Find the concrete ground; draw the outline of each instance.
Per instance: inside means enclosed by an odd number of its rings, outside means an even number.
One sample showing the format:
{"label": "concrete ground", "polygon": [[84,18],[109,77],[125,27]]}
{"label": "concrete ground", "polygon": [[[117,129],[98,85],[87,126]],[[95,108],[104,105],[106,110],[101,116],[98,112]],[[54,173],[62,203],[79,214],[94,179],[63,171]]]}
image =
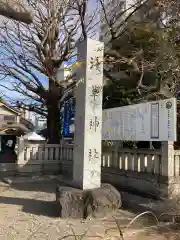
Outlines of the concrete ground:
{"label": "concrete ground", "polygon": [[[10,187],[1,188],[0,203],[0,240],[9,240],[13,239],[20,240],[58,240],[67,238],[68,239],[81,239],[73,237],[73,231],[78,235],[85,233],[84,239],[121,239],[116,222],[116,220],[123,233],[124,240],[145,240],[143,239],[152,240],[156,239],[159,240],[180,240],[180,225],[164,224],[158,225],[158,227],[151,228],[149,227],[156,224],[156,220],[151,214],[145,215],[135,222],[127,229],[126,229],[131,220],[138,214],[146,210],[146,205],[150,200],[142,198],[137,198],[133,195],[124,193],[123,196],[124,201],[129,201],[129,205],[126,209],[122,209],[112,216],[103,219],[82,221],[83,220],[63,220],[57,217],[57,209],[55,203],[55,193],[56,180],[33,182],[29,182],[24,179],[24,183],[15,183]],[[135,207],[139,202],[139,206]]]}

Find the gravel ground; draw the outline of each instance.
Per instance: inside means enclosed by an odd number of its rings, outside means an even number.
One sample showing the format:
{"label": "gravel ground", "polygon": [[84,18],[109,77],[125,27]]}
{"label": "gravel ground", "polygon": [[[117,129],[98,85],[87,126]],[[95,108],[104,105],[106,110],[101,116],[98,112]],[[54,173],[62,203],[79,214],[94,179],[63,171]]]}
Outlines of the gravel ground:
{"label": "gravel ground", "polygon": [[[9,240],[13,239],[20,240],[58,240],[68,235],[72,235],[72,229],[78,235],[83,234],[88,228],[89,230],[83,239],[93,239],[97,238],[110,239],[120,239],[116,224],[113,218],[117,219],[120,226],[123,230],[136,215],[138,211],[123,210],[119,210],[113,217],[111,216],[103,219],[82,221],[83,220],[63,220],[57,217],[57,211],[55,203],[55,196],[54,192],[56,183],[52,180],[51,182],[37,183],[16,183],[10,188],[5,188],[0,197],[0,240]],[[177,225],[175,230],[169,231],[173,227],[169,225],[163,225],[164,230],[160,231],[160,229],[146,229],[146,231],[139,231],[143,227],[156,224],[152,217],[145,217],[133,224],[134,229],[132,227],[125,232],[124,239],[128,240],[132,239],[137,240],[145,239],[149,240],[153,239],[164,240],[176,240],[180,239],[180,229]],[[179,233],[179,238],[167,238],[167,236],[171,236],[175,233]],[[168,232],[164,238],[162,232]],[[75,239],[74,236],[69,236],[68,239]],[[162,226],[158,227],[162,229]]]}

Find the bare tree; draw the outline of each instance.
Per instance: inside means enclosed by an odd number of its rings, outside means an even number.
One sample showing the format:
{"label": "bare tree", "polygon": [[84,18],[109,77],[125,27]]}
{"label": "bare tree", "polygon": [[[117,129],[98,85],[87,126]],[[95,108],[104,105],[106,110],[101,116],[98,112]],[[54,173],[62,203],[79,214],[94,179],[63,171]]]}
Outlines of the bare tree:
{"label": "bare tree", "polygon": [[18,0],[0,0],[0,15],[5,16],[5,17],[29,24],[32,23],[33,18],[32,14],[29,9],[28,11],[28,6],[26,6],[21,2]]}
{"label": "bare tree", "polygon": [[[174,90],[179,84],[180,71],[179,66],[179,56],[176,41],[170,34],[173,28],[174,30],[173,36],[178,33],[177,28],[175,32],[175,20],[179,19],[179,10],[180,10],[178,1],[154,0],[134,1],[134,4],[121,11],[117,11],[119,3],[110,10],[104,7],[104,3],[100,0],[102,7],[104,19],[108,27],[108,30],[106,34],[108,37],[107,44],[107,48],[105,52],[105,65],[104,74],[110,82],[125,89],[126,93],[139,93],[139,98],[141,99],[148,96],[150,97],[154,94],[159,95],[159,97],[169,97],[174,95]],[[118,68],[119,74],[114,74]]]}
{"label": "bare tree", "polygon": [[[0,33],[1,43],[1,52],[2,58],[8,58],[0,63],[0,72],[2,79],[2,85],[11,91],[15,91],[25,97],[24,102],[29,109],[37,113],[47,117],[48,138],[50,143],[59,143],[60,132],[61,128],[60,123],[60,105],[61,99],[68,90],[72,88],[76,83],[72,82],[68,82],[72,77],[61,83],[57,77],[57,72],[64,62],[73,58],[76,54],[75,49],[78,42],[86,38],[88,33],[90,37],[94,34],[96,22],[95,19],[95,11],[89,16],[87,12],[87,1],[72,1],[72,2],[52,0],[30,0],[29,5],[35,12],[33,23],[29,25],[24,24],[13,21],[9,22],[3,22]],[[22,101],[18,103],[23,104]]]}

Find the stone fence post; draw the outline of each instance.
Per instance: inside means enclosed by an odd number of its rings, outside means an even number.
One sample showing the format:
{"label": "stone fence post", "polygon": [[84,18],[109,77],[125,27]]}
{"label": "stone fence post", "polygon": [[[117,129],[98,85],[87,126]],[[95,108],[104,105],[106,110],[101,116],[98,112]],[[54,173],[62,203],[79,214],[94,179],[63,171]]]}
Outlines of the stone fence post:
{"label": "stone fence post", "polygon": [[171,177],[175,176],[174,175],[174,146],[174,142],[170,141],[168,142],[162,142],[162,146],[161,149],[162,153],[161,162],[161,172],[162,176]]}
{"label": "stone fence post", "polygon": [[168,141],[166,142],[162,142],[161,153],[162,151],[161,158],[161,167],[160,176],[161,174],[160,187],[162,191],[163,189],[163,193],[162,195],[166,197],[170,197],[175,194],[176,185],[177,185],[175,180],[174,173],[174,166],[175,168],[174,161],[174,142],[172,141]]}
{"label": "stone fence post", "polygon": [[18,149],[17,160],[17,164],[21,164],[24,163],[24,146],[25,148],[24,143],[24,139],[23,138],[19,138],[18,141]]}

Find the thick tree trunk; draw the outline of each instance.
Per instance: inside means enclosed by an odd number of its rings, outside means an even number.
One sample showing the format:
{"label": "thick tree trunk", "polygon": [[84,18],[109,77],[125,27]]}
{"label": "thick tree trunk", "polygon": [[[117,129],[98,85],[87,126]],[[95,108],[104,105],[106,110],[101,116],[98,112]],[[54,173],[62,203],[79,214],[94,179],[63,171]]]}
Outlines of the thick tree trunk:
{"label": "thick tree trunk", "polygon": [[60,143],[61,131],[60,116],[60,112],[58,104],[58,99],[57,101],[53,101],[48,104],[47,109],[48,110],[47,123],[48,141],[49,144],[58,144]]}
{"label": "thick tree trunk", "polygon": [[46,105],[48,113],[47,120],[47,127],[48,143],[51,144],[60,144],[61,134],[61,128],[60,115],[60,111],[59,100],[62,93],[61,91],[62,89],[57,86],[51,78],[49,81],[49,90],[47,95],[46,96]]}

